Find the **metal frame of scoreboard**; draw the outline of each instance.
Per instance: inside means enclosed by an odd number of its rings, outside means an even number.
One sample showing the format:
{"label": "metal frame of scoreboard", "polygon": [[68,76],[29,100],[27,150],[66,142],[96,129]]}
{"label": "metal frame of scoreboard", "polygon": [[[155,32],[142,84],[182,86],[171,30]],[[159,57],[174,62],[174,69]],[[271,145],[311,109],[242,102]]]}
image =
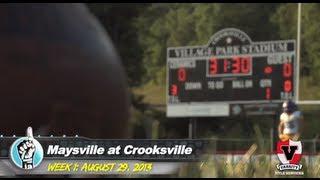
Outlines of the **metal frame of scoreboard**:
{"label": "metal frame of scoreboard", "polygon": [[[167,83],[166,92],[167,98],[167,117],[213,117],[230,116],[230,109],[231,105],[255,104],[272,103],[281,103],[284,99],[262,100],[253,100],[231,101],[221,101],[199,102],[187,102],[169,103],[170,92],[169,81],[169,66],[170,62],[175,61],[190,61],[190,60],[195,62],[200,59],[208,59],[213,56],[218,59],[221,58],[229,58],[233,56],[248,56],[252,58],[251,68],[253,68],[253,59],[257,57],[261,57],[284,54],[286,55],[293,56],[292,79],[293,77],[292,95],[293,96],[289,98],[295,99],[296,93],[296,74],[297,70],[296,61],[296,47],[295,40],[264,41],[262,42],[253,42],[247,34],[242,31],[238,29],[232,28],[226,28],[214,34],[210,39],[207,45],[201,46],[171,47],[167,49]],[[245,45],[251,45],[249,46],[277,43],[293,43],[293,49],[288,52],[257,53],[237,54],[227,54],[219,55],[212,53],[214,50],[210,51],[210,49],[215,49],[216,47],[222,40],[228,42],[228,36],[235,39],[239,36],[239,41],[245,42]],[[169,53],[173,50],[185,50],[191,54],[196,57],[182,57],[172,58]],[[201,51],[202,48],[206,52],[210,52],[203,56],[197,56],[197,53],[193,54],[193,52]],[[227,75],[221,74],[214,77],[225,77],[229,75]],[[206,68],[206,75],[208,75],[208,68]],[[241,74],[237,74],[236,77],[242,76]],[[254,71],[251,69],[250,73]],[[252,74],[245,74],[247,76]]]}

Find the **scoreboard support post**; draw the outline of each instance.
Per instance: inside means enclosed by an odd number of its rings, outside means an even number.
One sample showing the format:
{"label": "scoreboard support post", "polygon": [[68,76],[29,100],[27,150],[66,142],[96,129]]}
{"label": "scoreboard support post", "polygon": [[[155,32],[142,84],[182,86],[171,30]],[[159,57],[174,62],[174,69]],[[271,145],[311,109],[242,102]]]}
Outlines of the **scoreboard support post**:
{"label": "scoreboard support post", "polygon": [[272,151],[276,150],[273,148],[277,147],[277,146],[276,142],[277,143],[279,139],[278,140],[279,136],[278,127],[280,119],[280,116],[281,112],[279,111],[277,111],[274,116],[273,119],[273,133],[272,142],[273,144],[271,145],[272,149]]}
{"label": "scoreboard support post", "polygon": [[271,165],[272,162],[272,157],[274,149],[274,131],[273,127],[271,128],[270,129],[270,154],[269,159]]}
{"label": "scoreboard support post", "polygon": [[197,119],[195,118],[189,118],[188,133],[188,138],[190,139],[194,139],[196,138],[197,128]]}
{"label": "scoreboard support post", "polygon": [[274,146],[275,148],[276,146],[275,142],[277,142],[278,126],[276,125],[278,125],[277,121],[278,123],[278,119],[279,117],[277,113],[274,115],[273,122],[273,130],[272,143],[274,144],[271,144],[272,150],[272,154],[274,150]]}

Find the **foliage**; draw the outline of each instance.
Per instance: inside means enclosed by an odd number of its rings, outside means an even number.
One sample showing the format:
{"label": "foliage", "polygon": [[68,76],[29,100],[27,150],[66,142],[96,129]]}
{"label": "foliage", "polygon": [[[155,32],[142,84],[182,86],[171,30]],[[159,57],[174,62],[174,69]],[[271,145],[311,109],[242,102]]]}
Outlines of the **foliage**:
{"label": "foliage", "polygon": [[[88,4],[89,8],[105,27],[118,50],[121,57],[128,76],[133,105],[131,124],[134,138],[152,137],[157,138],[180,138],[187,137],[188,120],[184,119],[167,119],[163,110],[155,109],[154,105],[165,105],[166,79],[166,51],[168,47],[193,45],[205,45],[212,35],[223,28],[232,27],[240,29],[247,33],[253,41],[262,41],[286,39],[296,39],[297,33],[297,3],[212,3],[208,4],[204,3],[150,3],[142,4],[126,3],[122,4],[112,3],[100,3],[98,4]],[[320,80],[320,41],[319,37],[320,31],[320,5],[307,3],[302,5],[301,50],[301,72],[302,76],[300,90],[302,99],[320,99],[320,92],[318,87]],[[242,138],[253,139],[258,146],[256,153],[264,154],[270,151],[270,130],[274,125],[274,117],[248,117],[243,118],[201,118],[199,137],[204,138],[208,137],[229,138]],[[274,177],[274,170],[275,164],[270,162],[269,156],[263,155],[254,161],[250,161],[242,167],[225,159],[219,159],[204,156],[204,162],[190,163],[182,168],[178,175],[180,177]],[[305,131],[302,138],[309,139],[318,136],[318,111],[318,107],[303,106],[302,109],[305,115],[307,132]],[[319,160],[311,165],[305,166],[306,160],[301,160],[305,168],[305,177],[319,177],[320,170],[316,165]],[[225,148],[243,147],[248,145],[248,143],[241,142],[237,143],[226,143]],[[308,143],[304,148],[309,150],[313,148],[312,143]],[[153,132],[148,134],[149,130]],[[238,171],[234,170],[238,167]]]}
{"label": "foliage", "polygon": [[[319,80],[320,76],[320,70],[319,72],[320,64],[319,56],[320,50],[319,37],[318,35],[320,31],[319,17],[320,13],[319,11],[320,7],[319,4],[308,4],[302,4],[301,13],[301,69],[302,75],[307,76],[311,76],[314,83],[318,85]],[[274,23],[279,27],[279,33],[282,39],[295,39],[297,35],[297,4],[284,4],[278,8],[276,12],[271,18]]]}
{"label": "foliage", "polygon": [[[165,105],[166,79],[166,51],[168,47],[193,45],[205,45],[212,35],[223,28],[232,27],[240,29],[247,33],[253,41],[261,41],[285,39],[296,39],[297,31],[297,3],[291,3],[184,3],[148,3],[144,4],[126,3],[121,4],[115,3],[101,3],[97,4],[88,4],[89,8],[104,26],[117,47],[127,73],[131,92],[134,109],[132,123],[143,128],[143,122],[150,117],[160,121],[159,133],[163,133],[160,137],[169,137],[170,130],[169,126],[172,126],[177,135],[171,134],[170,137],[178,137],[186,132],[174,127],[187,127],[187,120],[166,120],[164,112],[152,110],[152,105]],[[320,49],[319,37],[320,29],[320,4],[302,4],[301,51],[301,75],[300,98],[305,99],[319,99],[320,95],[318,86],[320,81],[320,61],[319,57]],[[236,136],[249,137],[255,133],[254,124],[258,124],[264,137],[268,137],[270,130],[274,125],[271,116],[270,120],[262,116],[242,119],[234,119],[212,118],[210,123],[207,123],[201,137],[213,131],[220,137],[232,137]],[[318,127],[315,110],[308,107],[303,107],[308,121],[308,127]],[[312,139],[317,133],[317,129],[312,128],[304,136]],[[226,131],[231,133],[224,133]]]}
{"label": "foliage", "polygon": [[136,27],[133,24],[135,18],[138,17],[141,12],[147,6],[146,4],[124,3],[94,3],[90,4],[87,4],[92,13],[98,18],[100,22],[105,28],[114,43],[118,52],[122,59],[127,74],[129,85],[132,87],[141,85],[141,79],[144,74],[144,70],[143,63],[141,62],[143,51],[142,47],[137,43],[138,36]]}
{"label": "foliage", "polygon": [[149,6],[136,21],[136,26],[139,31],[139,41],[144,50],[143,55],[143,60],[146,71],[147,71],[146,78],[158,84],[165,82],[166,54],[166,48],[168,47],[206,44],[209,39],[214,33],[223,28],[230,27],[238,28],[248,33],[250,37],[257,41],[275,39],[277,33],[273,32],[275,25],[268,19],[275,10],[278,4],[242,4],[238,3],[234,4],[200,4],[194,3],[192,4],[165,4]]}

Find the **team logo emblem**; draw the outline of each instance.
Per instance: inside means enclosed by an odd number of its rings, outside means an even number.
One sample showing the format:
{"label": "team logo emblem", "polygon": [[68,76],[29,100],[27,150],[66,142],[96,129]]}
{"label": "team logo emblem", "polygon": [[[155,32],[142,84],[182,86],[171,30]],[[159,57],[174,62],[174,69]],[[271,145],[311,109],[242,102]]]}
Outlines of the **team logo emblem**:
{"label": "team logo emblem", "polygon": [[26,137],[22,137],[16,140],[12,145],[10,149],[10,157],[14,164],[18,167],[24,169],[32,169],[38,166],[41,162],[43,158],[43,149],[41,145],[37,140],[33,138],[32,128],[28,126],[27,131],[27,135]]}
{"label": "team logo emblem", "polygon": [[295,170],[297,171],[301,169],[303,165],[299,164],[302,156],[302,145],[301,141],[296,141],[288,140],[286,141],[279,141],[277,144],[277,155],[281,163],[277,165],[277,169],[281,171],[286,170]]}

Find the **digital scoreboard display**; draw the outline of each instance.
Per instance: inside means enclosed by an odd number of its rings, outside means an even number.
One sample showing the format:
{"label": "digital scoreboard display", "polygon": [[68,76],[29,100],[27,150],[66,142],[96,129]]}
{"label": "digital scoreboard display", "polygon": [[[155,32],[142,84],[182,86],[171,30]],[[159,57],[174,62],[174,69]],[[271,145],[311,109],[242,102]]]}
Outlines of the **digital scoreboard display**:
{"label": "digital scoreboard display", "polygon": [[167,53],[167,116],[171,117],[214,116],[229,116],[229,104],[266,103],[277,103],[282,102],[287,99],[293,99],[295,90],[295,50],[295,40],[277,41],[254,42],[243,32],[234,28],[229,28],[216,33],[210,40],[207,46],[180,47],[172,48],[168,48]]}

